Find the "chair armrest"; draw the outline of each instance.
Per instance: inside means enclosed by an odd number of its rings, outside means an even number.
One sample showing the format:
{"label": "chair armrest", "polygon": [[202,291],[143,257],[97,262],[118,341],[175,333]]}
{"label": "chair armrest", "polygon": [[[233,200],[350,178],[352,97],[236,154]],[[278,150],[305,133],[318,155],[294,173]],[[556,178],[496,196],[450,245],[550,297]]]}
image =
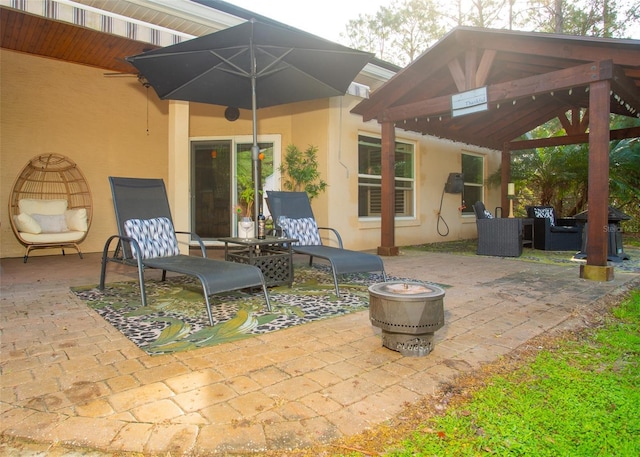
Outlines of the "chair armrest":
{"label": "chair armrest", "polygon": [[336,229],[328,227],[318,227],[318,229],[327,230],[333,232],[337,239],[339,246],[340,249],[343,249],[343,244],[342,239],[339,233]]}
{"label": "chair armrest", "polygon": [[551,221],[547,218],[534,218],[533,221],[534,230],[537,234],[541,233],[545,233],[549,231],[551,226]]}
{"label": "chair armrest", "polygon": [[191,237],[197,241],[201,250],[202,256],[202,257],[206,258],[207,257],[206,253],[206,249],[201,237],[194,232],[184,231],[175,231],[176,234],[186,234],[191,235]]}
{"label": "chair armrest", "polygon": [[520,233],[523,229],[522,220],[518,218],[493,218],[491,219],[480,219],[476,221],[478,226],[482,226],[487,228],[489,230],[493,229],[497,230],[505,228],[512,229],[510,230],[516,229]]}
{"label": "chair armrest", "polygon": [[577,219],[573,218],[557,218],[556,221],[556,225],[559,226],[577,226],[579,221]]}

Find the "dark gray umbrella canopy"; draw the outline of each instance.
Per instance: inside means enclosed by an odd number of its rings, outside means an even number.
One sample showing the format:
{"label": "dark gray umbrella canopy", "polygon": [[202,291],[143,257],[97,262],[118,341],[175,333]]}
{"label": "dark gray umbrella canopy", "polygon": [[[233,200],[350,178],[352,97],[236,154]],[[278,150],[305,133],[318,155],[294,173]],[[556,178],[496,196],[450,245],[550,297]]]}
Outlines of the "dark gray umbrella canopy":
{"label": "dark gray umbrella canopy", "polygon": [[[252,157],[254,164],[255,196],[259,189],[257,171],[258,156],[256,110],[260,108],[314,99],[343,95],[357,75],[374,55],[342,46],[302,31],[252,20],[227,29],[181,43],[127,58],[149,82],[161,99],[183,100],[248,109],[253,111],[253,140]],[[257,215],[259,198],[255,198]]]}
{"label": "dark gray umbrella canopy", "polygon": [[[248,109],[252,109],[251,90],[251,77],[255,72],[256,82],[256,109],[299,101],[342,95],[357,75],[371,58],[371,54],[351,49],[298,30],[286,28],[255,21],[248,21],[237,26],[174,45],[127,58],[150,83],[160,98],[193,101]],[[252,71],[252,54],[255,55],[256,71]]]}

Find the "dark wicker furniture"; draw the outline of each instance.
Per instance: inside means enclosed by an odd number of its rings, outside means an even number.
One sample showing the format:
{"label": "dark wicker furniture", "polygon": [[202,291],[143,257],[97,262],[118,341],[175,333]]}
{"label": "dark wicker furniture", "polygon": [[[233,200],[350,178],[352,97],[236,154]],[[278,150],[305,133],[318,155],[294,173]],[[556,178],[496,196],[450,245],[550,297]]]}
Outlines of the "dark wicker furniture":
{"label": "dark wicker furniture", "polygon": [[533,245],[534,249],[560,251],[580,251],[582,240],[582,226],[579,221],[573,218],[557,218],[554,208],[550,206],[526,206],[527,216],[534,219],[534,236]]}
{"label": "dark wicker furniture", "polygon": [[516,218],[500,218],[488,217],[483,203],[478,201],[472,206],[476,215],[476,220],[478,236],[478,243],[477,254],[491,256],[518,257],[522,254],[523,246],[523,224],[522,219]]}

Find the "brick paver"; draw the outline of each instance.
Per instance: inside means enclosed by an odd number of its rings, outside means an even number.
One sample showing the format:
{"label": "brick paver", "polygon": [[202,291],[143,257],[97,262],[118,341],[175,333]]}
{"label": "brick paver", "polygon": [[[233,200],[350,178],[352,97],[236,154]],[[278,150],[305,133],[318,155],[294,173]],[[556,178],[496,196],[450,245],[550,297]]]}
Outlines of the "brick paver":
{"label": "brick paver", "polygon": [[[148,356],[70,293],[69,286],[96,283],[99,275],[99,255],[34,257],[25,266],[20,259],[2,259],[0,382],[0,434],[39,442],[92,447],[106,452],[125,451],[161,455],[245,453],[310,446],[365,431],[397,415],[405,405],[436,394],[442,383],[500,357],[541,333],[568,325],[580,315],[577,310],[640,279],[640,274],[617,272],[614,282],[602,283],[580,280],[576,265],[553,266],[489,257],[470,257],[435,254],[403,253],[400,257],[384,258],[388,274],[450,285],[445,294],[446,326],[437,332],[435,350],[427,357],[408,358],[382,347],[378,329],[371,326],[366,311],[227,344],[172,355]],[[135,270],[111,265],[108,280],[136,280]],[[66,270],[66,275],[47,276],[50,270]]]}

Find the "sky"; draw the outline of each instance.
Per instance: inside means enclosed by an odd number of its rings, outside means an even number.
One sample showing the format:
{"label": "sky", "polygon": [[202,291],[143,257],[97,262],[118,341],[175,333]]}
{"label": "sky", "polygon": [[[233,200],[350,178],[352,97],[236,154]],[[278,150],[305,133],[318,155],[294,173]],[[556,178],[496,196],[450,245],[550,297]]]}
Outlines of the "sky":
{"label": "sky", "polygon": [[391,5],[392,0],[321,0],[317,1],[299,0],[225,0],[228,2],[286,24],[306,31],[335,42],[340,42],[340,34],[344,32],[348,20],[357,19],[360,14],[375,14],[381,5]]}

